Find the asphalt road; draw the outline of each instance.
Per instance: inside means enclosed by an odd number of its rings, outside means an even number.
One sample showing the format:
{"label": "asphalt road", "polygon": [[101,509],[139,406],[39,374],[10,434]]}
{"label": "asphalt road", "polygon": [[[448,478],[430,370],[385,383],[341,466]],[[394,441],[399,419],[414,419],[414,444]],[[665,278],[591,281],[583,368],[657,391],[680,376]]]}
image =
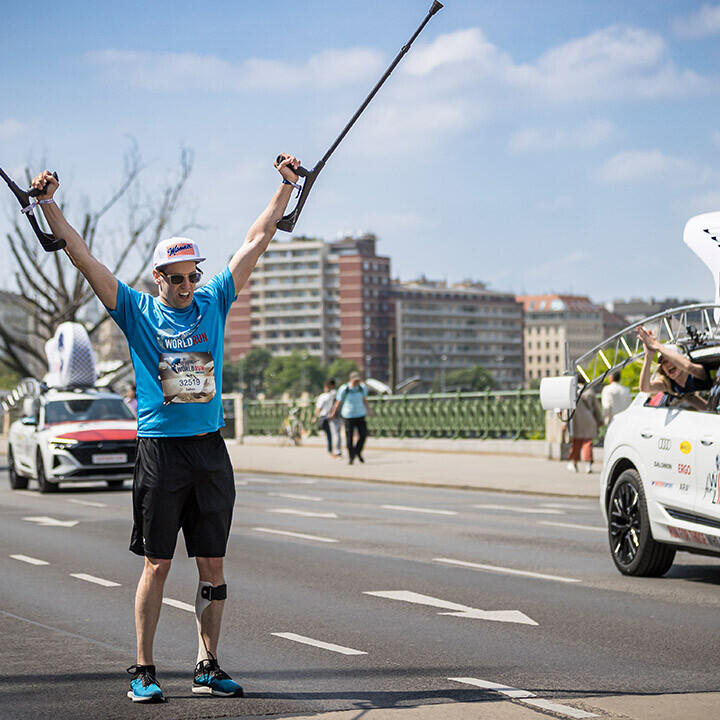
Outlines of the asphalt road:
{"label": "asphalt road", "polygon": [[[220,654],[221,665],[246,688],[246,699],[193,698],[189,689],[197,645],[194,612],[177,606],[164,606],[156,640],[157,672],[170,703],[159,706],[135,706],[125,696],[128,683],[123,669],[134,662],[133,596],[142,561],[127,551],[131,518],[129,490],[66,486],[55,495],[9,490],[5,472],[0,472],[0,621],[3,667],[0,677],[0,718],[239,718],[304,715],[330,710],[437,705],[440,719],[442,703],[505,701],[487,682],[522,689],[569,710],[546,710],[555,717],[572,717],[573,699],[622,694],[635,695],[716,691],[720,604],[720,560],[681,553],[665,579],[623,578],[612,565],[597,504],[586,500],[264,476],[238,476],[236,508],[227,561],[228,596]],[[181,536],[165,598],[192,606],[197,583],[194,563],[186,558]]]}

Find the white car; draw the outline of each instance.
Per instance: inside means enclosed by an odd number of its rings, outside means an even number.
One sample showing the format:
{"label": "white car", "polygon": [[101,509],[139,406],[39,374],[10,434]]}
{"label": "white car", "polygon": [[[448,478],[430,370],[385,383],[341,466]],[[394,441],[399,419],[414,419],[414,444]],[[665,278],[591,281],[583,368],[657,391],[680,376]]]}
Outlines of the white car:
{"label": "white car", "polygon": [[[600,480],[600,504],[607,524],[610,549],[615,566],[623,574],[641,576],[661,576],[671,568],[677,550],[720,557],[720,497],[718,487],[720,472],[720,376],[706,396],[709,408],[705,411],[694,409],[684,398],[662,393],[651,395],[639,393],[631,405],[612,419],[604,441],[604,457]],[[546,409],[573,410],[580,394],[575,376],[542,379],[541,400]],[[611,371],[607,347],[613,343],[618,347],[628,348],[622,366],[638,360],[637,348],[629,347],[635,326],[631,326],[578,361],[575,366],[587,368],[586,359],[604,352],[608,370],[588,378],[587,388],[597,389],[600,380]],[[703,364],[711,378],[715,378],[720,364],[720,343],[716,340],[687,351],[692,360]],[[665,319],[682,314],[708,312],[682,309],[665,312]],[[711,333],[717,336],[717,327]]]}
{"label": "white car", "polygon": [[24,417],[11,425],[8,442],[8,475],[12,489],[26,489],[31,478],[37,480],[41,493],[56,491],[60,482],[104,481],[111,487],[122,485],[125,479],[132,477],[136,451],[136,418],[119,395],[104,390],[86,389],[72,391],[50,389],[34,398],[26,398],[24,405]]}

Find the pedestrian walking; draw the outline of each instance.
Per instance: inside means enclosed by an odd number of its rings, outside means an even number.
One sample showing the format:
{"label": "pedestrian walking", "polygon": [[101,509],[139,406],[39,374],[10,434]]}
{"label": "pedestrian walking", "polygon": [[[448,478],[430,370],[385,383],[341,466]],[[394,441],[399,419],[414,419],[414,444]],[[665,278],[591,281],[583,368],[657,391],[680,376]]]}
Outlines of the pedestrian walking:
{"label": "pedestrian walking", "polygon": [[568,459],[568,471],[578,472],[578,462],[581,458],[585,463],[585,470],[588,474],[592,471],[593,455],[593,441],[602,423],[602,412],[597,397],[592,391],[587,390],[580,395],[570,425],[571,450]]}
{"label": "pedestrian walking", "polygon": [[297,181],[298,160],[283,154],[275,164],[283,179],[269,204],[249,229],[245,241],[224,270],[199,289],[201,253],[196,243],[184,237],[160,241],[153,254],[152,277],[159,290],[157,297],[131,289],[94,256],[81,236],[72,228],[52,199],[59,184],[49,171],[38,174],[31,184],[41,192],[42,210],[54,235],[67,241],[66,252],[125,335],[129,346],[137,387],[138,442],[133,484],[134,525],[129,550],[145,559],[135,598],[135,620],[137,639],[137,662],[127,670],[131,675],[129,697],[135,702],[165,702],[157,677],[153,648],[165,583],[174,553],[178,532],[182,528],[188,556],[195,557],[199,578],[194,607],[198,632],[198,653],[193,676],[192,693],[222,696],[242,696],[243,688],[219,667],[217,650],[227,589],[223,566],[235,498],[233,471],[220,429],[224,424],[221,397],[224,329],[228,310],[273,237]]}
{"label": "pedestrian walking", "polygon": [[[368,432],[365,418],[368,414],[372,416],[374,413],[368,403],[367,398],[369,392],[367,386],[361,382],[360,372],[355,371],[350,374],[348,383],[342,385],[338,391],[335,405],[332,414],[333,418],[337,418],[338,412],[342,418],[345,426],[348,455],[348,463],[353,464],[355,457],[363,464],[364,460],[362,453]],[[354,439],[357,434],[357,440]]]}
{"label": "pedestrian walking", "polygon": [[332,378],[325,382],[324,387],[324,391],[317,397],[316,402],[315,409],[312,420],[325,432],[327,440],[327,451],[332,456],[341,457],[340,440],[340,422],[337,418],[333,418],[332,414],[336,398],[336,381]]}
{"label": "pedestrian walking", "polygon": [[127,387],[123,401],[128,408],[132,411],[135,416],[137,416],[137,406],[136,387],[133,383]]}
{"label": "pedestrian walking", "polygon": [[632,402],[632,397],[629,389],[620,383],[621,374],[618,370],[611,373],[609,383],[603,387],[601,394],[601,401],[603,420],[606,425],[609,425],[613,418],[618,414],[629,407]]}

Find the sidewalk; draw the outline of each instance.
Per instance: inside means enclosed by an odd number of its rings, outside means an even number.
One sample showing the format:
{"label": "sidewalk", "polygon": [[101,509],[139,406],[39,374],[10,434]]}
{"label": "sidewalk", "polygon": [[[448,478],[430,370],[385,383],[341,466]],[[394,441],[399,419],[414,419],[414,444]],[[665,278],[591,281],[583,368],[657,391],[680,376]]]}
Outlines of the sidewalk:
{"label": "sidewalk", "polygon": [[248,472],[330,478],[426,486],[434,486],[521,493],[532,493],[596,499],[599,494],[599,460],[593,467],[594,473],[569,473],[565,463],[538,457],[464,452],[407,450],[384,447],[370,439],[363,454],[366,462],[349,465],[346,458],[338,459],[329,456],[319,439],[307,439],[302,446],[280,446],[276,438],[246,437],[242,445],[229,439],[227,443],[234,469],[239,472]]}

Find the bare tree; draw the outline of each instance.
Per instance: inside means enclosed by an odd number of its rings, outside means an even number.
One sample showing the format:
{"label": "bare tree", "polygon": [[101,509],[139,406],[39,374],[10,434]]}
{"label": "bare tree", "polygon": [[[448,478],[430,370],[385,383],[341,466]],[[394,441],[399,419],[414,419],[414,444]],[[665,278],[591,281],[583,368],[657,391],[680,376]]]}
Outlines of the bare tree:
{"label": "bare tree", "polygon": [[[17,215],[7,236],[10,252],[16,263],[15,278],[18,294],[4,294],[3,301],[16,305],[14,317],[31,317],[32,321],[24,327],[14,322],[0,323],[0,361],[23,376],[40,378],[47,368],[43,345],[54,333],[59,324],[66,321],[76,321],[86,306],[95,299],[94,293],[82,275],[61,252],[45,253],[24,221]],[[115,230],[116,250],[111,257],[100,257],[116,276],[121,276],[132,287],[147,270],[155,244],[165,236],[182,233],[199,226],[192,220],[173,227],[182,195],[193,168],[193,155],[189,149],[181,149],[178,174],[151,195],[144,194],[140,181],[144,168],[137,147],[134,143],[126,154],[122,180],[118,188],[98,211],[85,210],[80,223],[75,226],[92,252],[100,233],[100,227],[110,210],[124,200],[127,204],[127,227],[119,234]],[[110,316],[104,315],[87,329],[91,337]],[[66,201],[60,206],[65,210]]]}

